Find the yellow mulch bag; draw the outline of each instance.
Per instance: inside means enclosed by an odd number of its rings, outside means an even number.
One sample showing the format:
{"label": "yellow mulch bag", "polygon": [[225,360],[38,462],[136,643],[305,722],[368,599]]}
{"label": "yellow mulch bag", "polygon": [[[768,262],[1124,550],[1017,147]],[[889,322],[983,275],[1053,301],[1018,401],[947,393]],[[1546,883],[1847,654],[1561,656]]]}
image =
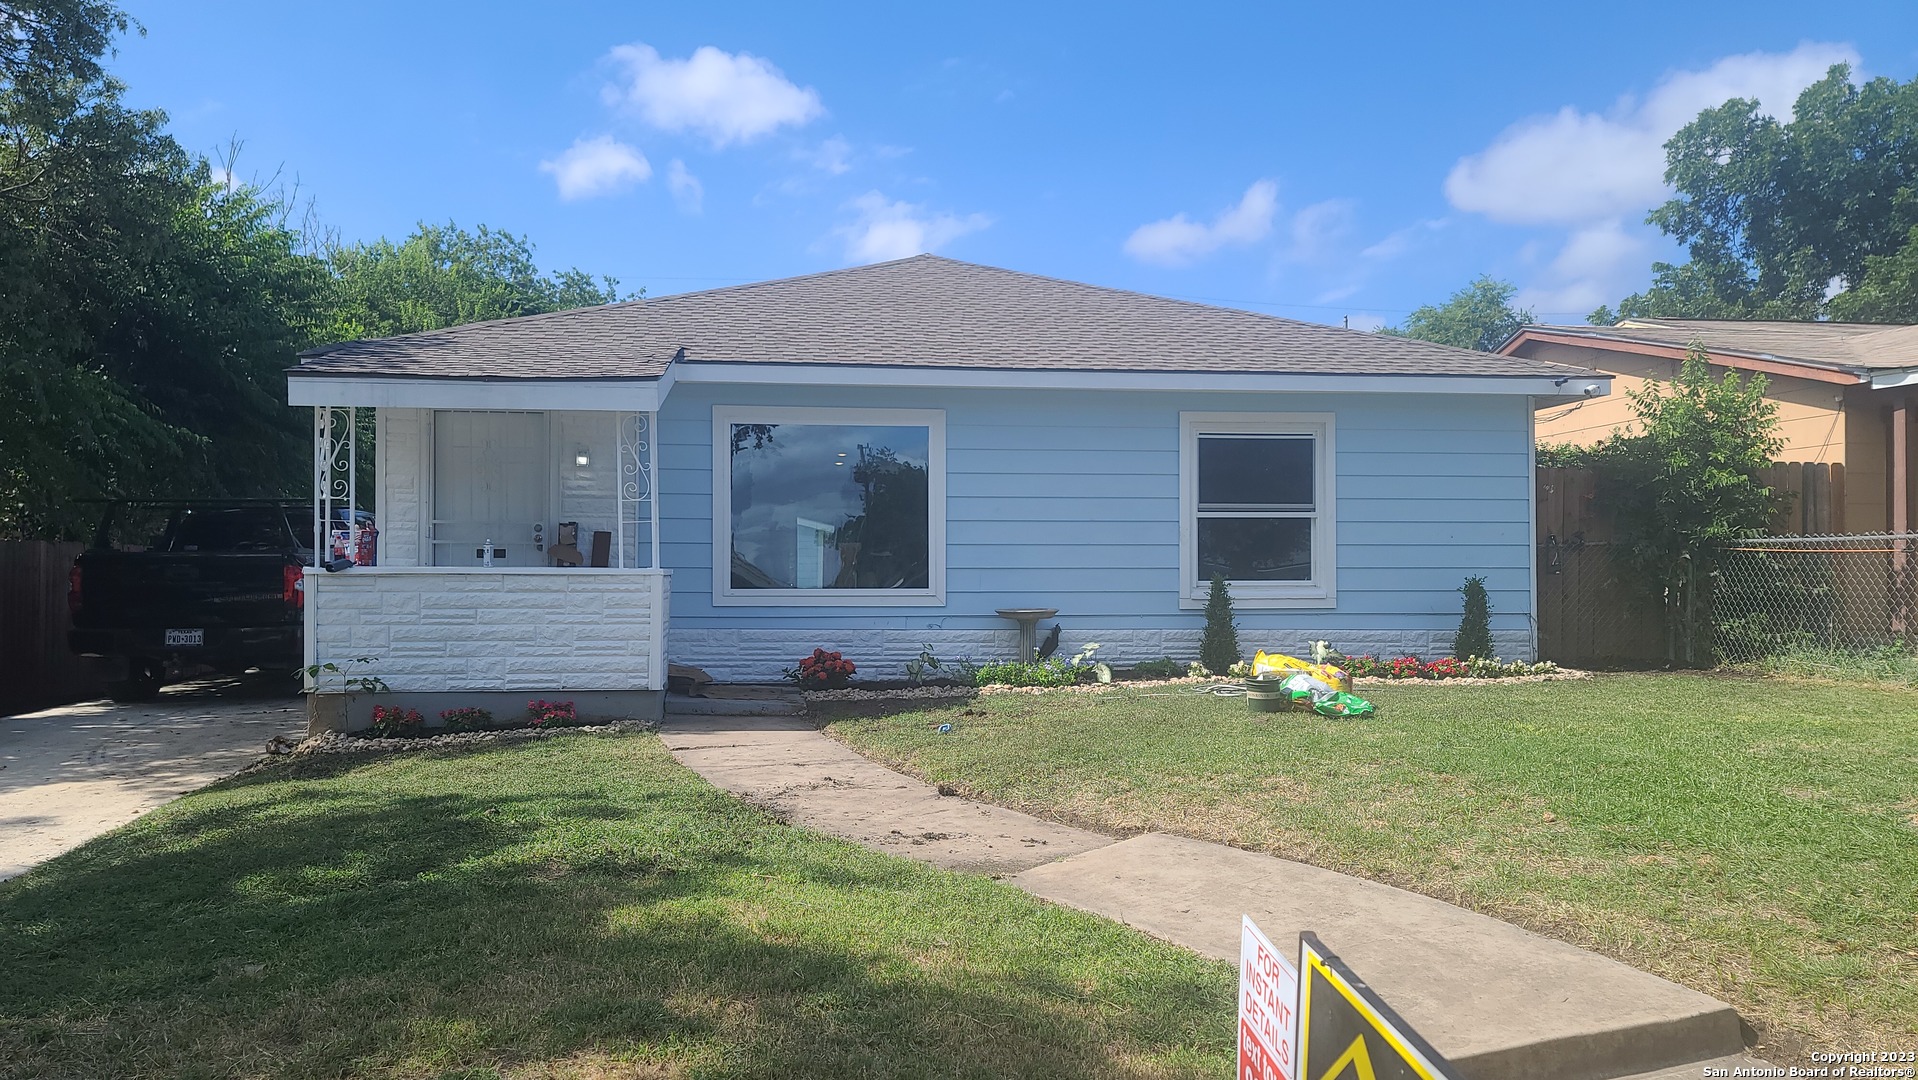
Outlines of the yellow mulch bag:
{"label": "yellow mulch bag", "polygon": [[1261,650],[1255,655],[1252,665],[1252,673],[1255,677],[1266,674],[1288,674],[1298,672],[1309,674],[1328,684],[1336,691],[1350,692],[1352,685],[1350,676],[1342,669],[1330,664],[1317,664],[1284,654],[1270,653]]}

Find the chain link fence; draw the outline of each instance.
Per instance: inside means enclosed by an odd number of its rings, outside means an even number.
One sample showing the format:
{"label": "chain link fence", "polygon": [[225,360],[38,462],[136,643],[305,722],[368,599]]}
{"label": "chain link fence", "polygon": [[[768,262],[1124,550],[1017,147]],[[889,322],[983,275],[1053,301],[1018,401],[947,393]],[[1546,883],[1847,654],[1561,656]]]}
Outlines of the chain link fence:
{"label": "chain link fence", "polygon": [[1738,542],[1721,550],[1711,604],[1713,643],[1719,659],[1735,664],[1806,651],[1862,652],[1912,643],[1911,621],[1918,616],[1918,533],[1768,537]]}

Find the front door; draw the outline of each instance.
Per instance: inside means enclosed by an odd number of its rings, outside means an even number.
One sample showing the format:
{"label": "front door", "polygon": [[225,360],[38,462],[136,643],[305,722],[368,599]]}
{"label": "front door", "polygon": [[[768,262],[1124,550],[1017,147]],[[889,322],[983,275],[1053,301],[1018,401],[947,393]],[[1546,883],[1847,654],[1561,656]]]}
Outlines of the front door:
{"label": "front door", "polygon": [[434,565],[447,566],[482,565],[485,542],[493,542],[495,566],[545,566],[544,535],[552,461],[547,451],[547,423],[544,413],[439,411],[434,414],[433,527]]}

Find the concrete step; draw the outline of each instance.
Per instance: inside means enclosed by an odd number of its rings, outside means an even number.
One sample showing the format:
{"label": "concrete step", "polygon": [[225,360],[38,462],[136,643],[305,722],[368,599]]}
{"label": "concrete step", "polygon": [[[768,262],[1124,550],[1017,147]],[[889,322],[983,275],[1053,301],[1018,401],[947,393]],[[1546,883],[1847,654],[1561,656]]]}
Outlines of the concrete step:
{"label": "concrete step", "polygon": [[1607,1080],[1740,1054],[1744,1049],[1739,1019],[1729,1005],[1604,957],[1411,892],[1270,856],[1164,834],[1148,834],[1020,872],[1010,880],[1034,895],[1118,920],[1221,959],[1237,961],[1241,914],[1249,914],[1276,945],[1295,950],[1299,931],[1312,930],[1464,1075],[1475,1080]]}

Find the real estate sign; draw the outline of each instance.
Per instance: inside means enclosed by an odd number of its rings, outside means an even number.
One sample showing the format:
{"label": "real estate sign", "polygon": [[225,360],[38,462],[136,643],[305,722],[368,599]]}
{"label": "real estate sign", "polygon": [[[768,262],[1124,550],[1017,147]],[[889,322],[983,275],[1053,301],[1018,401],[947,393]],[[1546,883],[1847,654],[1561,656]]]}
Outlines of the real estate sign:
{"label": "real estate sign", "polygon": [[1459,1080],[1455,1071],[1354,973],[1309,932],[1300,934],[1298,1054],[1299,1080]]}
{"label": "real estate sign", "polygon": [[1242,916],[1239,1007],[1238,1080],[1298,1080],[1295,1069],[1297,1037],[1296,1010],[1299,988],[1298,973],[1283,954],[1263,934],[1249,916]]}

